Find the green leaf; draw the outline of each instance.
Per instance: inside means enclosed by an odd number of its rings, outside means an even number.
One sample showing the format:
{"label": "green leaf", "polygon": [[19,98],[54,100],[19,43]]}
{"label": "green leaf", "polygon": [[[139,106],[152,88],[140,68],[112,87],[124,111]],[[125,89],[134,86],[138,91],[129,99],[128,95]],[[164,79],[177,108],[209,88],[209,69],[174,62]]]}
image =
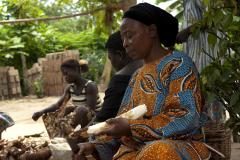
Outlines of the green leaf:
{"label": "green leaf", "polygon": [[24,48],[24,45],[22,44],[16,44],[18,45],[13,45],[7,48],[11,49]]}
{"label": "green leaf", "polygon": [[207,76],[203,75],[201,78],[203,84],[207,84],[208,80],[207,81]]}
{"label": "green leaf", "polygon": [[236,25],[232,23],[228,28],[228,30],[237,31],[239,31],[240,28],[239,25]]}
{"label": "green leaf", "polygon": [[13,55],[11,54],[6,54],[5,57],[7,59],[13,58]]}
{"label": "green leaf", "polygon": [[240,112],[240,101],[238,101],[234,106],[233,104],[233,108],[235,112],[235,113],[239,114]]}
{"label": "green leaf", "polygon": [[217,41],[217,37],[215,35],[209,34],[208,35],[208,42],[212,48],[213,47],[214,47]]}
{"label": "green leaf", "polygon": [[221,79],[220,79],[222,83],[228,83],[228,81],[230,77],[229,77],[232,73],[232,72],[231,68],[230,68],[224,67],[226,68],[222,68],[222,75],[221,73],[222,77]]}
{"label": "green leaf", "polygon": [[166,0],[156,0],[156,4],[163,3],[161,2],[166,2]]}
{"label": "green leaf", "polygon": [[167,9],[174,10],[172,9],[176,9],[176,7],[181,5],[182,7],[182,2],[180,1],[176,1],[174,2],[167,7]]}
{"label": "green leaf", "polygon": [[232,22],[233,21],[233,17],[232,14],[228,14],[225,16],[224,17],[222,21],[222,23],[221,23],[223,28],[227,28]]}
{"label": "green leaf", "polygon": [[207,102],[209,103],[216,99],[216,95],[214,93],[210,92],[208,92],[207,95]]}
{"label": "green leaf", "polygon": [[176,14],[175,18],[180,19],[179,22],[183,17],[184,10],[183,12],[183,10],[181,11],[180,12]]}
{"label": "green leaf", "polygon": [[224,40],[221,40],[219,43],[219,49],[220,47],[219,52],[219,56],[222,57],[227,53],[228,46],[228,42]]}
{"label": "green leaf", "polygon": [[209,2],[209,0],[203,0],[203,4],[206,6],[208,6]]}
{"label": "green leaf", "polygon": [[26,56],[30,55],[29,54],[23,51],[17,51],[18,54],[22,54]]}
{"label": "green leaf", "polygon": [[6,45],[8,43],[6,41],[0,40],[0,45]]}
{"label": "green leaf", "polygon": [[218,70],[216,67],[213,71],[212,75],[211,80],[215,81],[219,79],[220,77],[221,79],[221,74],[219,70]]}
{"label": "green leaf", "polygon": [[198,25],[192,29],[192,34],[193,38],[197,39],[198,38],[201,31],[201,29],[200,25]]}
{"label": "green leaf", "polygon": [[218,9],[218,10],[215,11],[215,15],[213,20],[215,25],[216,26],[217,26],[222,22],[224,15],[222,11]]}
{"label": "green leaf", "polygon": [[[234,93],[231,95],[230,106],[232,106],[236,104],[240,99],[240,93],[239,92],[235,92],[237,93]],[[240,109],[240,106],[239,107]]]}
{"label": "green leaf", "polygon": [[238,16],[233,16],[233,21],[236,22],[240,22],[240,17]]}
{"label": "green leaf", "polygon": [[15,44],[17,44],[21,42],[21,38],[19,37],[15,37],[11,38],[11,41]]}

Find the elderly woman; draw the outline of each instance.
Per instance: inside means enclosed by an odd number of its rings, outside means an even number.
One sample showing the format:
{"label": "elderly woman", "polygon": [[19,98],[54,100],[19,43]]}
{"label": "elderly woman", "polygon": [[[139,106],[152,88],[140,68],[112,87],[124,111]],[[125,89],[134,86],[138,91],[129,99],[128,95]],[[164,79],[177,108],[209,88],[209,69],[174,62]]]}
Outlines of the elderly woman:
{"label": "elderly woman", "polygon": [[[203,106],[203,100],[200,89],[199,76],[197,69],[191,59],[184,53],[167,49],[174,47],[176,36],[178,32],[178,20],[165,11],[147,3],[142,3],[132,7],[124,14],[120,29],[124,47],[128,55],[133,59],[143,59],[145,64],[132,78],[126,91],[118,114],[123,113],[141,104],[146,104],[148,111],[142,118],[135,120],[129,120],[121,118],[115,118],[106,121],[111,127],[101,132],[101,135],[105,134],[119,139],[122,145],[112,159],[131,160],[135,159],[156,160],[204,159],[210,158],[210,153],[205,145],[201,140],[203,136],[201,131]],[[74,159],[80,159],[90,153],[92,153],[102,159],[101,154],[102,152],[98,150],[98,145],[91,143],[85,143],[80,145],[80,150]]]}

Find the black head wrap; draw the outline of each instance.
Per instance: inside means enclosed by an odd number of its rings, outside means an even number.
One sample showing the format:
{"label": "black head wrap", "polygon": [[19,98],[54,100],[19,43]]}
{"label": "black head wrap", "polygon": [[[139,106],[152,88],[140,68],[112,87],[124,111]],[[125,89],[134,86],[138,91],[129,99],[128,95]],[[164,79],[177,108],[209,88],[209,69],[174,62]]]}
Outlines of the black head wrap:
{"label": "black head wrap", "polygon": [[124,51],[125,53],[125,48],[123,47],[123,43],[121,38],[120,31],[118,31],[116,32],[109,36],[109,37],[105,45],[105,48],[112,50]]}
{"label": "black head wrap", "polygon": [[155,24],[157,28],[159,38],[162,44],[167,47],[170,47],[174,45],[178,31],[178,20],[170,14],[164,10],[148,3],[141,3],[139,4],[134,6],[124,13],[123,18],[128,18],[136,20],[148,26],[152,24]]}

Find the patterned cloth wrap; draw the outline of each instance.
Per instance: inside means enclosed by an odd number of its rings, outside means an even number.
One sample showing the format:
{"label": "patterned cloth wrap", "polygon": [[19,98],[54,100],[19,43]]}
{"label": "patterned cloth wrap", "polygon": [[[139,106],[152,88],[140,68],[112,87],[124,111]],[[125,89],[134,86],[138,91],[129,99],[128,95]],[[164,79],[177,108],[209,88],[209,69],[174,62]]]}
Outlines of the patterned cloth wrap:
{"label": "patterned cloth wrap", "polygon": [[15,124],[15,123],[11,117],[5,113],[4,112],[0,112],[0,132],[11,126]]}
{"label": "patterned cloth wrap", "polygon": [[199,75],[195,66],[191,59],[184,53],[175,51],[162,58],[146,64],[136,72],[131,79],[122,102],[119,114],[121,114],[141,104],[146,104],[148,111],[143,118],[135,120],[129,120],[132,136],[128,137],[122,137],[121,140],[122,145],[115,155],[113,159],[130,160],[136,159],[153,160],[192,160],[207,159],[210,157],[210,153],[203,142],[201,142],[203,136],[201,128],[204,119],[202,118],[203,108],[203,102],[200,90]]}

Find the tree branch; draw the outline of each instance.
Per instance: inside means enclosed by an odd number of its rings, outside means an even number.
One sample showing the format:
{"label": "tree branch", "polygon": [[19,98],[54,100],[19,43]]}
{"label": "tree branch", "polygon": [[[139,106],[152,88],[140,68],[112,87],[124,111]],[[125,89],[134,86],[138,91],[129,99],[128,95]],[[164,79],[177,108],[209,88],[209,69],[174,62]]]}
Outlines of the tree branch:
{"label": "tree branch", "polygon": [[55,20],[64,19],[80,16],[83,16],[91,14],[99,11],[102,10],[106,9],[108,7],[102,7],[98,8],[94,10],[84,12],[70,15],[62,16],[56,16],[44,18],[34,18],[24,19],[8,20],[0,21],[0,24],[7,24],[22,23],[32,22],[47,21]]}
{"label": "tree branch", "polygon": [[223,38],[219,36],[214,32],[210,30],[207,30],[208,33],[213,35],[217,37],[218,39],[222,40]]}
{"label": "tree branch", "polygon": [[208,53],[206,52],[204,48],[202,48],[202,51],[214,61],[216,59]]}

